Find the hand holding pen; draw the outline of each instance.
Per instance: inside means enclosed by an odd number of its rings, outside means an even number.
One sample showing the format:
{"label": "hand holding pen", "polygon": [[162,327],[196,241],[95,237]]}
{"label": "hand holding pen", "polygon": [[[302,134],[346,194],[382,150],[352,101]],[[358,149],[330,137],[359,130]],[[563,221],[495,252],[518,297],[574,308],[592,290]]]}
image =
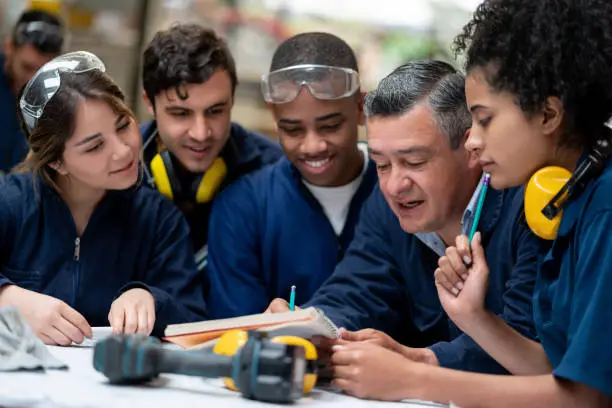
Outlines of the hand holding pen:
{"label": "hand holding pen", "polygon": [[446,254],[438,260],[439,267],[436,271],[438,283],[456,296],[464,288],[464,283],[468,277],[472,263],[472,252],[471,243],[473,243],[483,208],[490,180],[490,174],[485,174],[483,185],[479,198],[469,236],[461,235],[456,238],[455,246],[449,246],[446,250]]}
{"label": "hand holding pen", "polygon": [[489,271],[482,242],[482,234],[476,230],[481,213],[489,181],[489,175],[486,175],[469,238],[464,235],[457,237],[455,246],[448,247],[445,255],[438,260],[438,267],[434,274],[439,297],[443,307],[452,320],[461,328],[475,320],[484,310],[484,302],[488,288],[489,276]]}

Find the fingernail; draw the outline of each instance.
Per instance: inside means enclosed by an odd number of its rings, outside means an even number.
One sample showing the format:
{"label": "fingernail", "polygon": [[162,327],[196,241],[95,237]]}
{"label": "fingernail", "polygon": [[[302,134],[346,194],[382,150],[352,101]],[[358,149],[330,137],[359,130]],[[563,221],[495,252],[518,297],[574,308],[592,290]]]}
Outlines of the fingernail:
{"label": "fingernail", "polygon": [[468,278],[468,274],[466,273],[462,275],[463,280],[466,280]]}
{"label": "fingernail", "polygon": [[459,290],[455,287],[454,286],[451,290],[453,294],[457,295],[459,292]]}
{"label": "fingernail", "polygon": [[333,345],[332,348],[333,351],[335,351],[341,350],[345,347],[341,345]]}
{"label": "fingernail", "polygon": [[457,281],[456,287],[460,290],[462,290],[464,286],[463,282],[459,281],[458,283]]}
{"label": "fingernail", "polygon": [[471,264],[471,258],[469,256],[465,255],[464,257],[463,255],[463,260],[465,264]]}

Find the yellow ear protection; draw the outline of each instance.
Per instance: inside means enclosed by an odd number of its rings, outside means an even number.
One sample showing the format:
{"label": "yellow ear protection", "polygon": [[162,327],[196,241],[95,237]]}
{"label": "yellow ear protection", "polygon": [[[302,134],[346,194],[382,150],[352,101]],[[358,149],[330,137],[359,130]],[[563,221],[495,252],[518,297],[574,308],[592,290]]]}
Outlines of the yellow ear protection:
{"label": "yellow ear protection", "polygon": [[[163,149],[151,159],[150,166],[151,172],[157,188],[161,194],[172,200],[186,195],[182,190],[181,185],[175,170],[169,150]],[[227,174],[227,166],[225,162],[221,157],[217,157],[210,168],[194,181],[191,191],[187,192],[188,196],[193,199],[198,203],[206,203],[212,200],[220,187]]]}
{"label": "yellow ear protection", "polygon": [[[316,363],[318,356],[316,348],[309,340],[295,336],[278,336],[271,339],[272,342],[305,347],[305,356],[307,363],[306,373],[304,377],[303,389],[304,393],[310,392],[315,386],[317,379]],[[247,343],[249,336],[248,332],[243,330],[231,330],[222,335],[213,349],[214,353],[227,356],[231,356],[235,355],[237,351]],[[231,378],[224,378],[224,383],[226,387],[234,391],[239,391]]]}
{"label": "yellow ear protection", "polygon": [[560,223],[564,206],[568,199],[585,186],[602,168],[609,154],[609,139],[600,139],[587,157],[572,174],[566,169],[555,166],[551,166],[538,170],[530,179],[525,192],[524,207],[526,220],[531,230],[538,236],[547,240],[552,240],[556,237]]}

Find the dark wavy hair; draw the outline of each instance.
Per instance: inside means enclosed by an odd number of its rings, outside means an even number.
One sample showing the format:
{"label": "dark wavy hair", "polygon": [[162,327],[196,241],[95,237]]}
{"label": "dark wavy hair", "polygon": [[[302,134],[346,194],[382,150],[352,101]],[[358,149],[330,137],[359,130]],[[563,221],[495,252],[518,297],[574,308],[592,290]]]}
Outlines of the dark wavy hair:
{"label": "dark wavy hair", "polygon": [[571,147],[586,147],[592,145],[602,133],[604,124],[612,115],[612,0],[486,0],[479,5],[472,18],[453,42],[456,53],[466,52],[466,71],[482,69],[489,84],[495,91],[506,91],[515,95],[518,104],[526,114],[535,113],[543,107],[548,97],[555,96],[562,101],[564,108],[563,134],[560,143]]}
{"label": "dark wavy hair", "polygon": [[188,98],[188,94],[182,85],[204,83],[211,77],[216,70],[226,71],[230,77],[232,84],[232,91],[234,91],[238,83],[234,59],[229,50],[227,43],[212,30],[196,24],[175,24],[166,30],[158,31],[146,48],[143,55],[142,79],[144,91],[154,107],[155,96],[168,89],[172,88],[176,90],[178,97],[184,100]]}

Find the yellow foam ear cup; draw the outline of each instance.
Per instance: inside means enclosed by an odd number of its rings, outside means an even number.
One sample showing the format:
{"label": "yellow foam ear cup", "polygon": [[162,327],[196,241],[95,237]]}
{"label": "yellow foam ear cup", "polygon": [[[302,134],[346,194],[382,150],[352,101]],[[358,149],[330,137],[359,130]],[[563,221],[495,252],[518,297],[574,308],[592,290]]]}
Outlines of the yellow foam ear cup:
{"label": "yellow foam ear cup", "polygon": [[150,164],[150,168],[155,181],[156,187],[161,194],[165,196],[171,200],[173,200],[173,193],[169,176],[161,155],[157,154],[152,160]]}
{"label": "yellow foam ear cup", "polygon": [[204,174],[196,193],[196,202],[203,203],[211,201],[221,185],[227,173],[227,166],[225,162],[221,157],[217,157],[209,169]]}
{"label": "yellow foam ear cup", "polygon": [[556,237],[561,220],[562,214],[562,210],[551,220],[544,216],[542,211],[550,201],[563,187],[570,178],[572,174],[566,169],[555,166],[549,166],[538,171],[531,177],[525,191],[524,207],[526,220],[531,230],[538,236],[547,240],[552,240]]}
{"label": "yellow foam ear cup", "polygon": [[317,381],[317,374],[314,368],[318,357],[318,354],[315,346],[309,341],[303,338],[295,336],[278,336],[271,339],[271,341],[277,343],[282,343],[290,345],[295,345],[304,347],[305,351],[305,358],[309,364],[309,368],[304,378],[303,387],[303,392],[306,394],[310,392],[315,386]]}
{"label": "yellow foam ear cup", "polygon": [[[248,340],[248,333],[243,330],[232,330],[223,334],[213,348],[213,352],[216,354],[228,356],[234,356],[238,350],[246,344]],[[224,383],[227,388],[234,391],[238,391],[238,389],[231,378],[223,378]]]}

